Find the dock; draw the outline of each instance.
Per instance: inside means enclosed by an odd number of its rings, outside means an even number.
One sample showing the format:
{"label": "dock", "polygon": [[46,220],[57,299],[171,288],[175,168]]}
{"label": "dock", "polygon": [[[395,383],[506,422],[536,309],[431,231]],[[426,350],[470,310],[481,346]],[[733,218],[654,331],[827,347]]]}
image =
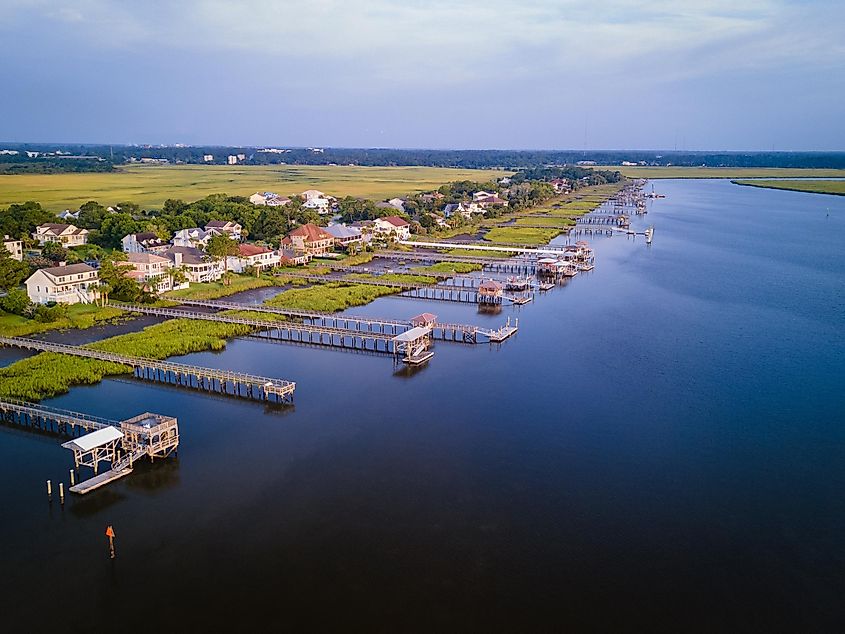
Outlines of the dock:
{"label": "dock", "polygon": [[139,379],[254,400],[283,404],[292,403],[296,382],[229,371],[138,357],[132,357],[79,346],[46,342],[33,339],[13,337],[0,337],[0,345],[44,352],[50,352],[107,361],[131,367],[135,377]]}
{"label": "dock", "polygon": [[[0,403],[0,419],[7,424],[14,424],[31,429],[71,437],[61,446],[74,452],[74,474],[82,467],[91,467],[94,476],[74,485],[72,476],[69,491],[80,495],[86,494],[132,473],[134,464],[147,456],[151,460],[166,458],[175,453],[179,445],[178,422],[176,418],[147,412],[122,421],[106,419],[68,410],[47,407],[13,399],[2,399]],[[109,462],[110,468],[106,471],[99,473],[100,462]]]}

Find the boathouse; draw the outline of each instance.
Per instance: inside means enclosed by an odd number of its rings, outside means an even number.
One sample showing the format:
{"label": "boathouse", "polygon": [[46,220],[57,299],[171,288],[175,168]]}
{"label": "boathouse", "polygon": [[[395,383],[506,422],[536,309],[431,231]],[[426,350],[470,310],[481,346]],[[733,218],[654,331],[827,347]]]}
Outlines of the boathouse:
{"label": "boathouse", "polygon": [[502,303],[503,293],[503,288],[501,284],[493,280],[488,280],[483,282],[482,282],[477,291],[478,303],[483,304],[498,304]]}

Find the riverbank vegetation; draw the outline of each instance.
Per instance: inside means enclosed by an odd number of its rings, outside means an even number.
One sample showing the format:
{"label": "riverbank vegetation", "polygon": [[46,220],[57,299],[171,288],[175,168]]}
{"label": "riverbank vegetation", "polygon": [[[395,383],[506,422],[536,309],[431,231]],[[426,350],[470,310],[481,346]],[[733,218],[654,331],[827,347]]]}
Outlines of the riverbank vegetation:
{"label": "riverbank vegetation", "polygon": [[774,189],[813,193],[837,195],[845,195],[845,180],[734,180],[733,183],[738,185]]}
{"label": "riverbank vegetation", "polygon": [[382,296],[395,293],[397,289],[389,287],[373,285],[349,284],[338,282],[322,283],[303,289],[293,289],[285,291],[265,302],[268,306],[324,312],[336,312],[352,307],[367,304]]}
{"label": "riverbank vegetation", "polygon": [[412,284],[435,284],[438,278],[412,273],[385,273],[380,275],[376,275],[365,273],[353,273],[347,275],[345,279],[354,279],[378,281]]}
{"label": "riverbank vegetation", "polygon": [[555,237],[564,232],[559,228],[549,228],[549,229],[530,227],[495,227],[484,235],[484,239],[492,242],[530,245],[541,244],[545,244]]}
{"label": "riverbank vegetation", "polygon": [[41,332],[53,330],[76,329],[84,329],[111,321],[126,316],[122,310],[111,306],[102,307],[91,304],[75,304],[65,307],[64,315],[51,322],[40,321],[19,315],[0,312],[0,335],[8,337],[25,337]]}
{"label": "riverbank vegetation", "polygon": [[432,265],[420,267],[414,267],[412,270],[417,273],[423,274],[427,273],[460,274],[478,271],[483,269],[482,265],[473,263],[453,262],[439,262]]}
{"label": "riverbank vegetation", "polygon": [[[175,300],[209,300],[216,299],[251,289],[281,285],[274,276],[258,277],[243,275],[231,275],[228,284],[224,284],[222,280],[217,282],[193,283],[188,288],[169,291],[162,296],[166,299]],[[302,273],[302,268],[297,270]]]}

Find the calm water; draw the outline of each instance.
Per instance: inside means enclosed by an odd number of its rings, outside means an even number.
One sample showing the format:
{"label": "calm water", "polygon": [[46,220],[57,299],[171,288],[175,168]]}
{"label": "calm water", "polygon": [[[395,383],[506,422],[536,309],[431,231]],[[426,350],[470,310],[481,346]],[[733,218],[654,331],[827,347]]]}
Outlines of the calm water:
{"label": "calm water", "polygon": [[[122,629],[248,629],[264,625],[312,630],[428,631],[800,631],[842,631],[845,571],[845,198],[740,187],[717,181],[669,181],[656,184],[669,198],[654,202],[646,221],[657,225],[653,247],[620,236],[596,241],[598,267],[520,309],[482,316],[472,306],[386,297],[353,312],[404,318],[427,309],[449,319],[499,326],[509,315],[521,318],[519,336],[498,348],[437,343],[434,361],[416,373],[394,372],[390,358],[268,343],[251,339],[232,341],[225,352],[192,355],[185,360],[297,380],[296,408],[276,412],[255,404],[122,380],[76,390],[48,403],[120,419],[148,409],[178,416],[183,441],[179,459],[145,468],[93,495],[50,506],[42,490],[45,478],[66,479],[71,456],[55,438],[0,427],[0,478],[3,618],[6,631],[118,631]],[[115,526],[118,559],[108,560],[105,525]]]}

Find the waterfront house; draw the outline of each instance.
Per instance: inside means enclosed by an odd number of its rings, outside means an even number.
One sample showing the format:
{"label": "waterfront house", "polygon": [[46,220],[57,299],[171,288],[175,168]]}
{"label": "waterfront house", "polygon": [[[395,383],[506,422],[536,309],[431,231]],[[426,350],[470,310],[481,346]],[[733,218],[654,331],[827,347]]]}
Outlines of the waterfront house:
{"label": "waterfront house", "polygon": [[227,256],[228,269],[233,272],[238,273],[242,273],[251,268],[258,270],[264,270],[272,268],[280,263],[280,258],[279,254],[268,248],[252,244],[239,244],[238,247],[239,252],[237,256]]}
{"label": "waterfront house", "polygon": [[82,303],[92,303],[97,297],[96,287],[100,284],[97,270],[86,264],[72,264],[36,270],[25,282],[27,293],[31,301],[38,304],[55,303],[69,304]]}
{"label": "waterfront house", "polygon": [[227,234],[232,240],[240,241],[242,236],[242,226],[238,223],[232,221],[212,220],[205,225],[205,231],[212,235],[216,234],[220,235]]}
{"label": "waterfront house", "polygon": [[404,204],[406,201],[406,199],[396,197],[391,199],[387,201],[388,204],[397,210],[403,212],[405,211]]}
{"label": "waterfront house", "polygon": [[307,223],[289,232],[283,243],[291,245],[296,250],[312,256],[324,254],[328,252],[332,247],[334,243],[334,236],[321,227],[317,226],[312,223]]}
{"label": "waterfront house", "polygon": [[12,239],[9,235],[5,235],[3,243],[5,248],[10,254],[12,259],[22,261],[23,257],[22,241]]}
{"label": "waterfront house", "polygon": [[283,266],[306,265],[312,257],[306,253],[295,250],[292,246],[286,245],[282,245],[278,251],[279,259],[279,265]]}
{"label": "waterfront house", "polygon": [[481,190],[481,191],[473,193],[473,201],[477,202],[483,199],[488,198],[495,195],[495,194]]}
{"label": "waterfront house", "polygon": [[49,242],[56,242],[61,244],[66,247],[70,247],[83,245],[87,243],[88,231],[85,229],[81,229],[71,224],[51,223],[46,223],[37,227],[35,232],[32,235],[34,239],[38,240],[40,246],[43,246]]}
{"label": "waterfront house", "polygon": [[375,219],[374,224],[374,232],[386,237],[398,240],[408,240],[410,236],[410,223],[398,216],[393,215]]}
{"label": "waterfront house", "polygon": [[222,262],[218,262],[211,259],[202,251],[194,247],[186,246],[173,246],[163,254],[171,261],[173,267],[183,269],[190,283],[200,283],[218,281],[222,276],[224,271]]}
{"label": "waterfront house", "polygon": [[174,247],[191,247],[203,249],[206,247],[209,240],[213,234],[197,227],[180,230],[176,232],[171,242]]}
{"label": "waterfront house", "polygon": [[569,193],[571,190],[571,186],[568,180],[559,178],[551,179],[550,183],[553,187],[556,193]]}
{"label": "waterfront house", "polygon": [[[127,254],[127,263],[133,267],[131,270],[127,271],[127,275],[142,284],[147,291],[156,294],[168,291],[173,289],[172,281],[169,273],[174,264],[169,258],[150,253],[131,252]],[[175,288],[182,288],[187,287],[189,283],[185,282]]]}
{"label": "waterfront house", "polygon": [[342,224],[334,224],[325,228],[325,231],[333,236],[335,246],[344,250],[354,250],[362,244],[362,233],[360,229],[356,227],[352,227]]}
{"label": "waterfront house", "polygon": [[325,198],[309,198],[302,204],[302,208],[316,210],[321,216],[329,213],[331,204],[329,199]]}
{"label": "waterfront house", "polygon": [[496,205],[508,206],[508,201],[498,197],[497,195],[488,195],[490,196],[479,198],[474,200],[474,203],[480,208],[485,211],[488,206]]}
{"label": "waterfront house", "polygon": [[484,207],[475,202],[462,202],[460,203],[447,204],[444,208],[443,212],[445,217],[449,218],[457,214],[461,215],[467,219],[471,218],[472,214],[481,214],[485,213]]}
{"label": "waterfront house", "polygon": [[169,248],[169,243],[161,239],[153,232],[141,232],[143,233],[130,234],[121,239],[121,243],[123,252],[128,253],[162,253]]}

